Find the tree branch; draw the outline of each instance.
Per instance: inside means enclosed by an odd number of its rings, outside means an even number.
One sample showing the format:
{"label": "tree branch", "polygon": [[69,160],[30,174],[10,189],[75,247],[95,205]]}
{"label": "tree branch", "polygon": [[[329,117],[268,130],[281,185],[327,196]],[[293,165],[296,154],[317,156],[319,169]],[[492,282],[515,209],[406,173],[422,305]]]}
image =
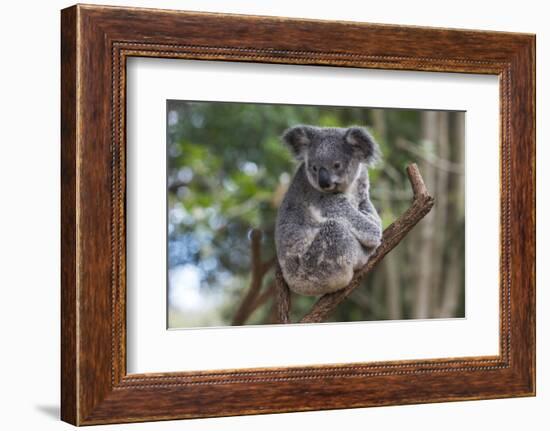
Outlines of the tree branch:
{"label": "tree branch", "polygon": [[423,151],[410,142],[402,138],[398,138],[396,141],[397,146],[420,158],[431,165],[440,170],[459,175],[464,175],[464,165],[459,163],[455,163],[447,159],[425,151]]}
{"label": "tree branch", "polygon": [[251,231],[251,280],[249,288],[239,306],[233,318],[232,325],[241,325],[245,323],[248,318],[257,307],[258,305],[258,298],[262,285],[263,280],[265,275],[273,265],[275,263],[275,259],[271,259],[266,262],[262,262],[261,247],[262,232],[256,228]]}
{"label": "tree branch", "polygon": [[286,282],[283,277],[281,269],[279,263],[277,265],[275,276],[276,290],[276,296],[278,315],[278,323],[291,323],[289,315],[290,313],[290,290]]}
{"label": "tree branch", "polygon": [[[407,167],[407,172],[413,191],[413,201],[408,210],[384,230],[382,240],[380,245],[364,267],[355,272],[353,279],[345,288],[332,293],[323,295],[313,306],[309,312],[301,319],[300,323],[315,323],[324,321],[334,310],[343,301],[357,288],[364,277],[375,268],[385,255],[395,248],[406,235],[432,208],[434,203],[434,198],[429,194],[416,164],[412,164]],[[279,266],[277,266],[277,296],[279,303],[279,323],[290,323],[289,317],[290,303],[290,291],[282,276]]]}
{"label": "tree branch", "polygon": [[275,280],[272,280],[261,292],[256,298],[252,306],[251,307],[251,313],[266,303],[275,292]]}

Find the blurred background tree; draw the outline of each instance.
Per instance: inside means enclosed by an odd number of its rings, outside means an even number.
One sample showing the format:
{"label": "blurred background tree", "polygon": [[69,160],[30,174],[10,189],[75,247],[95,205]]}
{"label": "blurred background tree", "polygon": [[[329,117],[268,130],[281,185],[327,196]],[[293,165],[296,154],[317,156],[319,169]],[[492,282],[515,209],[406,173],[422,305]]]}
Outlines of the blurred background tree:
{"label": "blurred background tree", "polygon": [[[330,321],[348,321],[448,317],[464,317],[464,244],[464,112],[232,103],[189,102],[172,100],[167,102],[168,176],[168,319],[170,328],[230,325],[234,323],[258,324],[274,322],[274,307],[271,293],[274,270],[266,271],[258,298],[250,303],[242,304],[250,285],[251,271],[250,231],[253,227],[263,232],[261,250],[264,261],[271,262],[275,254],[274,231],[276,213],[296,167],[288,150],[280,143],[280,136],[286,128],[298,124],[339,127],[366,125],[380,144],[384,161],[371,172],[371,197],[386,227],[408,207],[412,194],[404,167],[411,161],[418,163],[428,189],[436,199],[434,209],[382,262],[332,315]],[[292,319],[297,320],[310,308],[316,298],[293,295]],[[241,319],[235,320],[238,307]]]}

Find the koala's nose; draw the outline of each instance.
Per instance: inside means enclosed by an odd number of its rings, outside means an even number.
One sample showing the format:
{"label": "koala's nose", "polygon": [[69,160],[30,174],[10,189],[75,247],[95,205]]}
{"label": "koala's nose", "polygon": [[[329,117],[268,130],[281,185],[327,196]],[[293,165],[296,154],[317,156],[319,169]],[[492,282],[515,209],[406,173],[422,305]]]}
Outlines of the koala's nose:
{"label": "koala's nose", "polygon": [[322,189],[326,189],[330,187],[331,186],[330,177],[328,170],[323,167],[322,166],[319,170],[318,179],[319,185]]}

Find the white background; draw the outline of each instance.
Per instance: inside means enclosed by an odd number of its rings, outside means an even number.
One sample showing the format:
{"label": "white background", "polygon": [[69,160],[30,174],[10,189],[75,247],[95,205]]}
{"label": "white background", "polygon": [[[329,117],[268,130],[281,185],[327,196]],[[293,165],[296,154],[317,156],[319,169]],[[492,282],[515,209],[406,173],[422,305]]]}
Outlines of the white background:
{"label": "white background", "polygon": [[[3,294],[0,311],[2,341],[0,394],[2,406],[0,427],[11,430],[28,429],[53,430],[71,428],[57,420],[59,405],[59,45],[59,9],[71,3],[53,0],[46,2],[5,2],[0,19],[2,58],[0,86],[0,187],[2,207],[0,214],[0,284]],[[549,260],[550,229],[547,223],[539,223],[537,243],[539,267],[537,273],[538,397],[531,398],[302,413],[98,427],[94,429],[203,430],[309,429],[332,430],[339,428],[431,430],[469,430],[485,427],[498,430],[547,429],[550,419],[549,326],[550,298],[544,288],[549,282],[549,273],[542,263]],[[170,1],[141,0],[110,2],[105,0],[101,3],[183,9],[423,25],[533,32],[537,33],[538,198],[538,221],[550,218],[550,196],[541,192],[550,186],[550,170],[542,168],[550,161],[550,151],[547,145],[550,129],[545,119],[550,117],[548,53],[550,49],[550,30],[544,2],[532,0],[483,2],[467,0],[451,3],[428,1],[359,2],[355,0],[341,0],[337,2],[319,2],[291,0],[250,1],[224,0]]]}
{"label": "white background", "polygon": [[[128,372],[132,373],[360,362],[470,356],[494,356],[498,354],[499,310],[499,225],[494,221],[499,219],[499,82],[496,76],[463,74],[367,70],[345,68],[209,62],[170,59],[134,58],[129,61],[127,81],[128,143],[127,159],[128,179],[127,217],[128,277]],[[360,106],[430,109],[439,108],[466,112],[466,318],[298,325],[274,325],[196,329],[166,330],[166,144],[166,99],[247,102],[298,103],[309,105]],[[207,81],[209,86],[185,84]]]}

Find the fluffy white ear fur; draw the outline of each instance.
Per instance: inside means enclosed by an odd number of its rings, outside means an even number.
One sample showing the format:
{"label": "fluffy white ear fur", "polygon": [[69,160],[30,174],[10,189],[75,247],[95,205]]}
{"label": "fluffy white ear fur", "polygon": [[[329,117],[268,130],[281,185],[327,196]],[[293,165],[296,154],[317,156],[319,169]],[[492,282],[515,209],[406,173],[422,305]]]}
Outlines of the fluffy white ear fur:
{"label": "fluffy white ear fur", "polygon": [[304,155],[306,148],[310,145],[312,141],[312,137],[315,132],[314,127],[308,126],[299,125],[288,129],[283,133],[282,138],[283,142],[291,149],[293,155],[296,159],[300,161],[304,159]]}
{"label": "fluffy white ear fur", "polygon": [[347,131],[344,137],[345,141],[356,149],[364,162],[371,165],[379,160],[380,154],[379,146],[367,130],[365,127],[350,127]]}

